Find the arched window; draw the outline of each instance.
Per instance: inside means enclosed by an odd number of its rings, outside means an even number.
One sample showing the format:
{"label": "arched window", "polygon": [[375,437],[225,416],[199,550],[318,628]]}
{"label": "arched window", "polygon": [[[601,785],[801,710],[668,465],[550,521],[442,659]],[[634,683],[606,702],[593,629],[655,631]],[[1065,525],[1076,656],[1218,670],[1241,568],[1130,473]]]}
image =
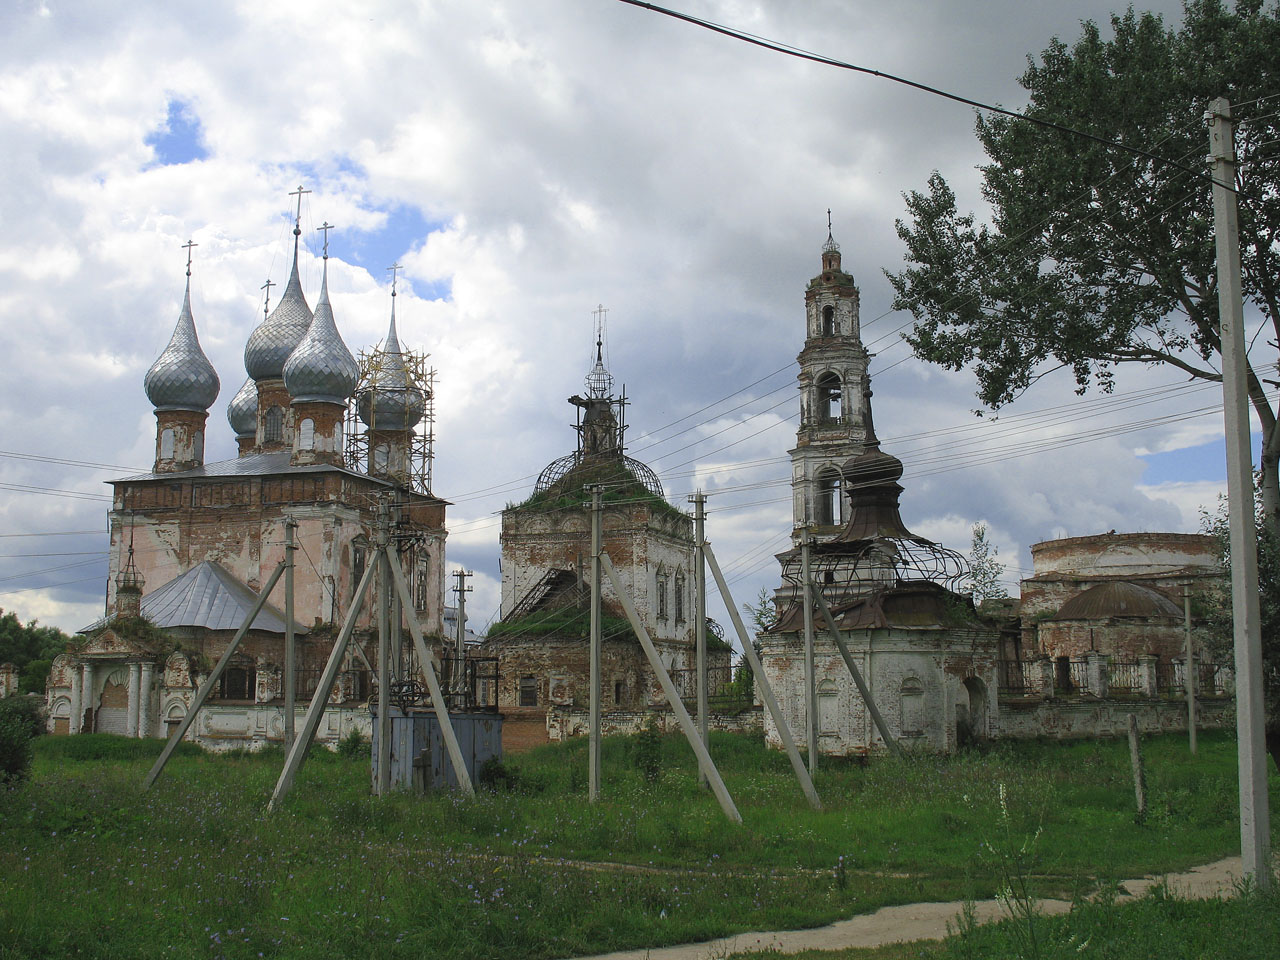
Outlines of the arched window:
{"label": "arched window", "polygon": [[905,736],[921,736],[924,731],[924,684],[918,679],[911,676],[902,681],[900,689],[900,735]]}
{"label": "arched window", "polygon": [[280,407],[272,406],[265,412],[263,420],[263,442],[275,442],[283,440],[284,413]]}
{"label": "arched window", "polygon": [[678,569],[675,574],[674,581],[674,605],[675,621],[677,624],[685,622],[685,578],[682,570]]}
{"label": "arched window", "polygon": [[821,335],[824,337],[831,337],[836,335],[836,324],[834,307],[830,305],[825,305],[822,310],[822,320]]}
{"label": "arched window", "polygon": [[656,577],[656,615],[659,620],[667,620],[669,616],[668,595],[669,579],[667,573],[660,568]]}
{"label": "arched window", "polygon": [[171,428],[167,428],[162,431],[160,441],[160,458],[166,460],[173,459],[175,450],[175,431]]}
{"label": "arched window", "polygon": [[816,486],[814,520],[819,525],[837,525],[841,519],[841,477],[837,471],[830,470],[819,475]]}
{"label": "arched window", "polygon": [[819,377],[817,383],[817,416],[820,421],[832,421],[839,420],[842,415],[842,387],[840,379],[835,373],[827,373]]}
{"label": "arched window", "polygon": [[305,418],[300,422],[298,430],[298,445],[300,450],[310,450],[314,449],[314,441],[315,425],[313,419],[309,418]]}
{"label": "arched window", "polygon": [[354,539],[351,544],[352,556],[352,567],[351,590],[353,600],[355,592],[365,572],[367,554],[367,542],[363,536]]}

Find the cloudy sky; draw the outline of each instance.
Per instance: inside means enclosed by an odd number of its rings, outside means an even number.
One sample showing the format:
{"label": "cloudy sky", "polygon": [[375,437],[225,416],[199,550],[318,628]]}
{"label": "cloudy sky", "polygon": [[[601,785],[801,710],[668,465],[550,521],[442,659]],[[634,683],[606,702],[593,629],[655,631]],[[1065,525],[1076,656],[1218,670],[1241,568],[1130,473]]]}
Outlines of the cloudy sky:
{"label": "cloudy sky", "polygon": [[[708,532],[740,602],[778,581],[772,554],[788,544],[788,460],[798,408],[794,359],[803,339],[803,288],[818,269],[827,213],[861,293],[864,338],[873,353],[876,422],[885,447],[906,463],[904,517],[914,530],[966,552],[974,522],[988,523],[1012,591],[1030,568],[1029,543],[1108,530],[1191,531],[1224,483],[1219,394],[1162,370],[1122,370],[1115,395],[1076,397],[1066,376],[1048,377],[995,420],[974,418],[973,380],[912,359],[882,271],[903,266],[893,221],[934,168],[949,178],[966,208],[978,207],[973,110],[883,80],[782,57],[613,0],[177,3],[12,0],[0,10],[0,338],[7,373],[0,382],[0,607],[72,630],[100,616],[105,592],[107,480],[151,466],[155,424],[141,378],[167,342],[181,303],[186,240],[196,241],[192,303],[201,341],[223,382],[208,428],[208,461],[236,455],[224,408],[244,378],[243,343],[261,317],[261,284],[287,278],[293,188],[305,184],[303,284],[313,305],[319,288],[319,223],[332,222],[330,287],[339,328],[354,351],[383,337],[390,305],[387,265],[401,262],[400,334],[438,369],[435,492],[449,501],[449,562],[476,571],[471,616],[485,622],[498,608],[498,510],[526,496],[539,469],[574,446],[569,405],[591,363],[592,310],[608,307],[608,365],[631,399],[629,453],[654,467],[677,506],[699,485],[710,493]],[[1110,10],[1102,0],[905,0],[892,4],[844,0],[684,0],[681,9],[770,38],[1017,109],[1025,56]],[[1179,3],[1152,3],[1176,21]]]}

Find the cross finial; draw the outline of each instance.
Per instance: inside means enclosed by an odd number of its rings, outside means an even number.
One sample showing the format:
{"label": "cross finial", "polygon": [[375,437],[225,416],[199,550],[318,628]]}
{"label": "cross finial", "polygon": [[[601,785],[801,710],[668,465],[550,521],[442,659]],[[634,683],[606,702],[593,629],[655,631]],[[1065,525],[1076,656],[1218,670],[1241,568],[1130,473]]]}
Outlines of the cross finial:
{"label": "cross finial", "polygon": [[387,268],[388,271],[392,273],[392,296],[396,297],[396,286],[397,272],[404,268],[398,262]]}
{"label": "cross finial", "polygon": [[268,314],[269,300],[269,295],[270,287],[276,285],[268,278],[260,289],[265,290],[264,303],[264,321]]}
{"label": "cross finial", "polygon": [[190,240],[181,247],[187,251],[186,277],[191,277],[192,248],[199,245]]}
{"label": "cross finial", "polygon": [[308,194],[313,191],[305,189],[300,184],[296,190],[291,192],[288,195],[297,197],[297,210],[295,220],[295,227],[294,232],[295,236],[300,236],[300,213],[302,198],[303,194]]}
{"label": "cross finial", "polygon": [[827,211],[828,217],[828,226],[829,240],[832,239],[832,213],[829,207]]}
{"label": "cross finial", "polygon": [[317,231],[322,231],[324,234],[323,256],[327,261],[327,248],[328,238],[327,234],[330,229],[334,229],[334,225],[329,224],[326,220],[321,226],[317,228]]}

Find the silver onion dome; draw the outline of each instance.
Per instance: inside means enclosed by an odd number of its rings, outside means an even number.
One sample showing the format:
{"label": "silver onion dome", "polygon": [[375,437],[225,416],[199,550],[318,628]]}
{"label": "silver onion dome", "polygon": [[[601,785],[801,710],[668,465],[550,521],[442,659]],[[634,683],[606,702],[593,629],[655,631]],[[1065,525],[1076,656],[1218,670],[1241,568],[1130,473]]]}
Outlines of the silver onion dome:
{"label": "silver onion dome", "polygon": [[157,410],[183,410],[206,412],[216,399],[220,388],[220,382],[215,370],[200,347],[191,310],[190,297],[190,281],[189,274],[181,312],[169,343],[145,375],[144,386],[147,396]]}
{"label": "silver onion dome", "polygon": [[252,378],[247,379],[229,403],[227,411],[227,418],[237,438],[256,436],[258,396],[256,385]]}
{"label": "silver onion dome", "polygon": [[274,310],[251,334],[247,342],[244,355],[246,369],[250,377],[256,381],[282,378],[285,363],[304,338],[314,317],[302,292],[298,267],[298,239],[301,231],[295,226],[295,247],[291,274],[281,299]]}
{"label": "silver onion dome", "polygon": [[286,388],[293,399],[299,401],[319,401],[344,404],[351,395],[359,378],[359,367],[337,330],[327,288],[327,260],[326,256],[320,297],[315,310],[313,319],[304,337],[285,363],[283,373]]}
{"label": "silver onion dome", "polygon": [[362,422],[371,429],[397,431],[413,429],[423,417],[426,407],[426,395],[417,384],[411,382],[403,357],[403,352],[398,340],[393,299],[390,329],[379,353],[379,362],[366,387],[356,397],[357,412]]}

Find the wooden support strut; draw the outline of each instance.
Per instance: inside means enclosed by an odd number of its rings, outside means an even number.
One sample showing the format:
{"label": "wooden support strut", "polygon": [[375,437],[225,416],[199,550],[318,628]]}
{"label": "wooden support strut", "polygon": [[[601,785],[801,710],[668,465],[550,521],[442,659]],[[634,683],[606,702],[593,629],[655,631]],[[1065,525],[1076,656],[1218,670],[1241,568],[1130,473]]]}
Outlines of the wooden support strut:
{"label": "wooden support strut", "polygon": [[861,696],[866,704],[877,729],[891,753],[896,756],[901,756],[901,747],[892,736],[867,687],[829,608],[816,585],[806,581],[805,588],[807,593],[817,605],[845,663],[852,676]]}
{"label": "wooden support strut", "polygon": [[463,759],[458,741],[449,716],[447,705],[433,667],[420,625],[414,612],[413,601],[399,562],[389,545],[383,551],[391,571],[393,580],[402,602],[419,661],[419,665],[425,678],[435,714],[442,733],[448,755],[458,783],[466,795],[474,796],[475,790]]}
{"label": "wooden support strut", "polygon": [[358,617],[363,605],[366,592],[374,574],[375,564],[369,564],[353,596],[351,605],[310,702],[302,727],[287,755],[286,761],[268,804],[268,811],[272,811],[289,791],[310,747],[329,698]]}
{"label": "wooden support strut", "polygon": [[696,728],[658,655],[648,634],[607,553],[602,551],[599,556],[602,567],[612,583],[616,594],[630,623],[638,638],[688,741],[695,752],[701,771],[709,783],[725,815],[733,822],[741,823],[742,819],[707,749],[703,744]]}
{"label": "wooden support strut", "polygon": [[710,544],[703,543],[704,554],[741,642],[766,706],[769,711],[802,789],[811,807],[816,810],[822,810],[822,805],[811,778],[799,753],[788,725],[764,673],[761,663],[749,638],[744,624],[734,602]]}
{"label": "wooden support strut", "polygon": [[267,601],[270,594],[286,569],[286,562],[282,561],[277,566],[270,578],[214,668],[198,689],[194,700],[183,719],[167,743],[144,781],[143,788],[148,789],[160,775],[172,754],[193,723],[198,712],[208,698],[213,688],[221,677],[243,638]]}

